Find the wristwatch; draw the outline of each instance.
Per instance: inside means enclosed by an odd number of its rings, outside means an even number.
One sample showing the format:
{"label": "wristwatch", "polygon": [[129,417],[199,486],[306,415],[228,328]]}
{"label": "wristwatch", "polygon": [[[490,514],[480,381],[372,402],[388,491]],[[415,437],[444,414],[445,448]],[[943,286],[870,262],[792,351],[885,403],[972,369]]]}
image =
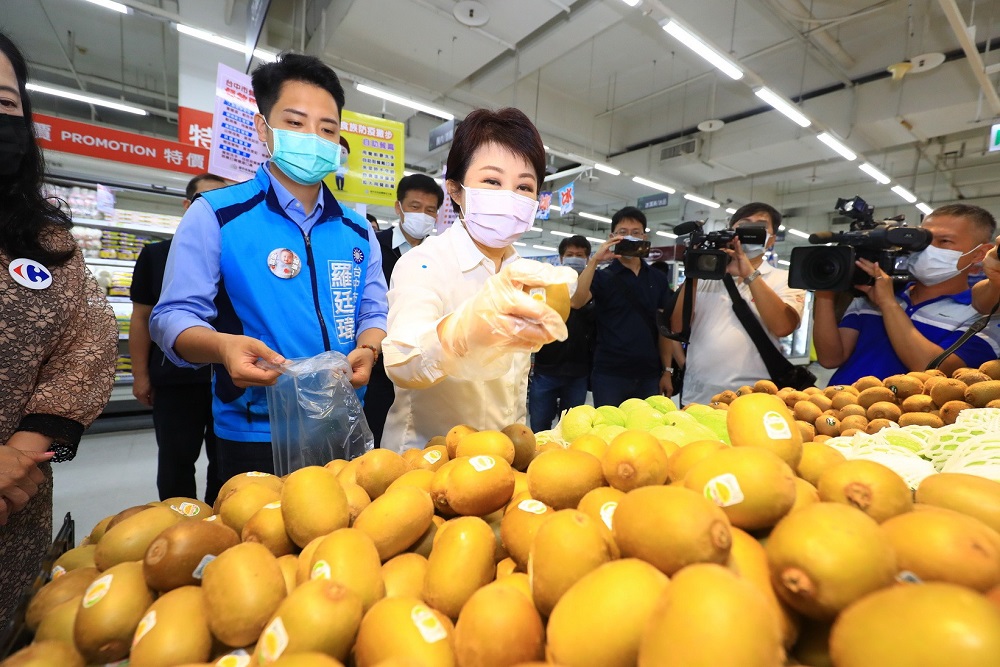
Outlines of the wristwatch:
{"label": "wristwatch", "polygon": [[761,276],[761,272],[759,268],[751,273],[748,277],[743,280],[744,284],[749,285],[756,279]]}

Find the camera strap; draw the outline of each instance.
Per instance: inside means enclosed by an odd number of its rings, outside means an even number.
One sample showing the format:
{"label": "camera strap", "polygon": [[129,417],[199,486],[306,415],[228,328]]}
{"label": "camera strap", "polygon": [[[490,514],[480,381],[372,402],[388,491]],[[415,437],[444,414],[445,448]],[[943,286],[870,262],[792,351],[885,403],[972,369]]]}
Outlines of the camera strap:
{"label": "camera strap", "polygon": [[934,370],[938,368],[940,364],[963,345],[967,341],[972,337],[982,331],[1000,308],[1000,301],[998,301],[989,314],[982,317],[972,324],[964,334],[950,346],[928,364],[926,370]]}
{"label": "camera strap", "polygon": [[753,313],[752,309],[739,292],[732,275],[727,273],[723,276],[722,281],[730,295],[734,313],[754,343],[772,379],[784,377],[793,367],[791,363],[775,346],[766,333],[761,323]]}

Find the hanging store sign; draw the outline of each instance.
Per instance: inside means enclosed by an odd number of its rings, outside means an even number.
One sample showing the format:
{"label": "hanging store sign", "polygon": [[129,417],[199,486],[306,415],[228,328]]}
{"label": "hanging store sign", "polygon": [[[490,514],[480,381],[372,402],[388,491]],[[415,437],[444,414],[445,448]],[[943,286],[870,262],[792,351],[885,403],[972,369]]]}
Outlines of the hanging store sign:
{"label": "hanging store sign", "polygon": [[69,120],[38,113],[34,113],[34,125],[39,144],[47,151],[57,151],[134,165],[190,174],[199,174],[205,172],[208,166],[208,151],[198,147],[98,125]]}
{"label": "hanging store sign", "polygon": [[991,126],[989,148],[987,149],[991,152],[1000,151],[1000,122]]}
{"label": "hanging store sign", "polygon": [[405,126],[399,122],[344,110],[341,117],[341,167],[324,180],[336,198],[341,201],[393,207],[396,201],[396,186],[403,176],[404,160]]}
{"label": "hanging store sign", "polygon": [[213,174],[238,182],[246,181],[254,176],[258,168],[267,158],[265,145],[258,139],[254,124],[254,116],[258,113],[250,76],[220,63],[217,70],[215,108],[212,127],[212,142],[209,161],[209,171]]}
{"label": "hanging store sign", "polygon": [[668,194],[664,193],[651,195],[638,198],[637,203],[637,207],[641,210],[648,210],[661,207],[664,207],[668,205]]}
{"label": "hanging store sign", "polygon": [[210,150],[212,142],[213,113],[183,106],[178,106],[178,142],[191,145]]}

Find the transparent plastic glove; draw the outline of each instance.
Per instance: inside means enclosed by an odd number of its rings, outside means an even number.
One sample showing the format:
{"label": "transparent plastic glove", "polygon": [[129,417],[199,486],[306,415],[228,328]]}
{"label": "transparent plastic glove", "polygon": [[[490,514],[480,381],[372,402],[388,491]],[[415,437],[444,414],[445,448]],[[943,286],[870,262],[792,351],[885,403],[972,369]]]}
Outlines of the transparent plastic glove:
{"label": "transparent plastic glove", "polygon": [[477,294],[466,301],[438,325],[438,334],[442,344],[445,370],[450,376],[466,380],[491,380],[502,376],[510,369],[514,353],[534,353],[547,343],[565,340],[568,334],[565,323],[553,308],[528,294],[526,289],[566,283],[571,297],[576,288],[577,274],[572,268],[554,266],[528,259],[521,259],[502,268],[499,273],[489,278]]}

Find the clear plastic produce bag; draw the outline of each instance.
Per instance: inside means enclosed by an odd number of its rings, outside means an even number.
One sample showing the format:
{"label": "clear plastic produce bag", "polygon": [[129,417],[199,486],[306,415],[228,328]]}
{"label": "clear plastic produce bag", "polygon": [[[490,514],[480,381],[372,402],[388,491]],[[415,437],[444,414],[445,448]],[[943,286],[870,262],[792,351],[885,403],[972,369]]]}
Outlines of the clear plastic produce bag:
{"label": "clear plastic produce bag", "polygon": [[334,459],[352,459],[374,448],[374,439],[364,415],[361,403],[350,381],[352,370],[343,354],[331,351],[309,358],[290,360],[280,366],[266,365],[282,373],[275,384],[266,388],[272,437],[272,446],[275,474],[284,475],[306,466],[323,465]]}

